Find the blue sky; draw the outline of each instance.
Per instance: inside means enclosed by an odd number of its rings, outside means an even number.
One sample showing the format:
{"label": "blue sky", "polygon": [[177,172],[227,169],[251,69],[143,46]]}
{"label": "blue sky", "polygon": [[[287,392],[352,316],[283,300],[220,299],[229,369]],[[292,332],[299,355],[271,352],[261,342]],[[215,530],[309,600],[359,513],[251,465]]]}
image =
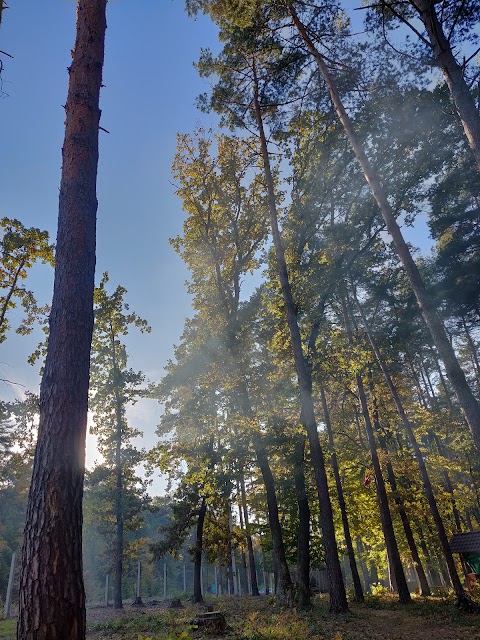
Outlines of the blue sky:
{"label": "blue sky", "polygon": [[[188,275],[182,263],[168,244],[168,239],[181,231],[183,212],[170,181],[170,169],[176,143],[176,131],[190,131],[199,120],[207,125],[215,121],[195,110],[195,96],[209,88],[197,75],[193,65],[202,46],[216,45],[216,29],[205,17],[193,21],[185,14],[182,0],[113,0],[109,2],[104,83],[101,99],[102,125],[110,134],[100,132],[100,159],[98,181],[98,223],[97,282],[105,270],[109,271],[112,290],[118,283],[126,287],[131,308],[149,321],[153,329],[150,335],[131,336],[128,343],[132,367],[142,370],[152,379],[159,379],[181,333],[185,316],[190,312],[189,300],[183,284]],[[66,69],[70,62],[75,33],[75,2],[68,0],[10,0],[0,35],[0,48],[14,56],[13,60],[7,59],[3,75],[5,96],[0,100],[1,193],[0,216],[18,217],[25,225],[47,229],[55,238],[64,123],[64,110],[68,78]],[[15,380],[32,389],[38,388],[39,374],[25,363],[36,341],[17,337],[12,332],[0,355],[0,377]],[[151,445],[159,410],[155,403],[137,405],[134,419],[145,433],[146,446]],[[31,282],[39,300],[50,303],[53,275],[46,266],[34,269]],[[4,385],[0,390],[4,395],[12,392]]]}
{"label": "blue sky", "polygon": [[[127,287],[130,306],[153,326],[151,335],[130,336],[128,342],[132,368],[141,370],[152,380],[158,380],[182,331],[185,316],[190,313],[189,300],[183,284],[189,273],[167,242],[169,238],[181,232],[183,217],[180,201],[174,196],[170,170],[176,143],[176,132],[190,131],[199,123],[207,126],[215,123],[214,117],[199,113],[195,107],[196,95],[208,89],[208,83],[198,77],[193,65],[202,46],[216,47],[216,28],[207,18],[189,19],[185,12],[183,0],[110,0],[109,5],[101,125],[111,133],[100,132],[100,159],[98,181],[99,210],[98,215],[97,282],[105,270],[109,271],[112,291],[118,283]],[[0,35],[0,48],[15,57],[5,61],[3,92],[7,93],[0,101],[1,194],[0,215],[19,218],[25,225],[47,229],[55,239],[64,121],[64,109],[68,79],[66,68],[70,64],[75,32],[75,2],[71,0],[10,0]],[[25,360],[38,340],[20,338],[11,333],[0,354],[0,378],[12,379],[36,391],[39,383],[38,372],[27,365]],[[137,404],[131,415],[137,427],[145,432],[144,446],[152,446],[159,412],[155,402]],[[40,302],[51,302],[53,275],[47,266],[33,269],[30,282]],[[418,225],[411,240],[423,242],[424,231]],[[5,396],[13,392],[4,384],[0,390]],[[159,491],[162,485],[156,481],[153,489]]]}

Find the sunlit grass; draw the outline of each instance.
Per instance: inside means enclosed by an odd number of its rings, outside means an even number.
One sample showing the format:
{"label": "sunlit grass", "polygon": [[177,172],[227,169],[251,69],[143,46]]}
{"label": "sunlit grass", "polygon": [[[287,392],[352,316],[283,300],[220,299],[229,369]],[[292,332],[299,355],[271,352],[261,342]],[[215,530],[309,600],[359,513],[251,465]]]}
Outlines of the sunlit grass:
{"label": "sunlit grass", "polygon": [[16,620],[0,620],[0,640],[14,640],[16,637]]}
{"label": "sunlit grass", "polygon": [[370,596],[365,605],[351,605],[351,613],[337,616],[328,613],[328,598],[316,597],[311,611],[304,613],[279,608],[273,605],[271,599],[246,597],[238,598],[218,598],[213,601],[215,608],[223,612],[229,626],[229,631],[226,636],[203,633],[199,630],[191,630],[190,623],[199,609],[191,606],[179,611],[158,610],[141,613],[126,612],[121,618],[90,626],[89,639],[130,640],[146,639],[157,640],[218,640],[222,637],[227,637],[231,640],[400,640],[417,637],[434,637],[439,640],[450,640],[455,637],[480,637],[480,615],[466,613],[458,610],[453,603],[444,598],[415,598],[411,605],[399,605],[394,596]]}

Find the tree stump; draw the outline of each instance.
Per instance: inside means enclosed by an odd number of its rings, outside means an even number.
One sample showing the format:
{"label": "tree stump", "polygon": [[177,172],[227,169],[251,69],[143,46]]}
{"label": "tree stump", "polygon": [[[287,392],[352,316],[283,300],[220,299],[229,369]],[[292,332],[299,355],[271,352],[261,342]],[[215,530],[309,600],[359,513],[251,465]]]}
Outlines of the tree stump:
{"label": "tree stump", "polygon": [[191,621],[191,625],[195,626],[203,630],[217,632],[222,632],[226,631],[227,627],[226,621],[224,616],[221,612],[217,611],[213,611],[200,614],[195,618]]}
{"label": "tree stump", "polygon": [[180,609],[184,608],[183,604],[181,603],[180,599],[172,599],[169,604],[168,607],[170,609]]}

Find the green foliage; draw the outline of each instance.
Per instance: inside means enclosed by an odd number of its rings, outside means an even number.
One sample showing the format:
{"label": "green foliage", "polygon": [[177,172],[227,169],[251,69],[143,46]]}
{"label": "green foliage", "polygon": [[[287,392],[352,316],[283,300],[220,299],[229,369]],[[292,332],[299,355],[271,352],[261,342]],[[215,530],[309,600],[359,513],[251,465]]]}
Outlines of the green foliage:
{"label": "green foliage", "polygon": [[11,620],[0,620],[0,640],[14,640],[16,637],[16,628],[17,624],[16,620],[9,619]]}
{"label": "green foliage", "polygon": [[24,401],[16,401],[12,403],[0,402],[0,512],[2,516],[0,520],[0,593],[4,594],[6,591],[11,559],[13,551],[19,554],[22,544],[25,515],[32,468],[36,428],[38,423],[38,397],[31,393],[27,393]]}
{"label": "green foliage", "polygon": [[[93,421],[90,431],[97,436],[97,446],[104,460],[86,475],[86,484],[84,516],[85,534],[85,545],[91,582],[101,581],[101,576],[112,570],[115,556],[115,534],[117,530],[117,522],[121,519],[123,528],[126,534],[138,531],[144,522],[144,511],[150,507],[151,499],[147,492],[149,481],[139,475],[138,468],[146,459],[146,451],[137,449],[132,443],[133,439],[142,435],[140,431],[132,427],[127,418],[127,407],[134,404],[145,392],[145,378],[143,374],[128,368],[128,357],[126,345],[123,341],[132,326],[144,333],[151,332],[147,322],[131,311],[124,299],[127,291],[119,285],[112,294],[108,292],[109,274],[105,273],[99,286],[94,293],[94,314],[95,322],[92,343],[89,408],[92,413]],[[136,555],[140,541],[127,535],[124,545],[124,556],[127,563],[131,555]],[[91,557],[91,550],[97,547],[94,543],[99,535],[102,540],[96,557]]]}
{"label": "green foliage", "polygon": [[3,217],[0,221],[0,229],[2,234],[0,240],[0,343],[5,341],[10,324],[9,318],[11,310],[15,309],[20,302],[24,316],[16,332],[22,335],[31,333],[36,320],[46,315],[49,307],[39,307],[33,294],[24,284],[30,269],[37,263],[54,265],[54,246],[49,243],[49,233],[36,228],[27,228],[18,220]]}

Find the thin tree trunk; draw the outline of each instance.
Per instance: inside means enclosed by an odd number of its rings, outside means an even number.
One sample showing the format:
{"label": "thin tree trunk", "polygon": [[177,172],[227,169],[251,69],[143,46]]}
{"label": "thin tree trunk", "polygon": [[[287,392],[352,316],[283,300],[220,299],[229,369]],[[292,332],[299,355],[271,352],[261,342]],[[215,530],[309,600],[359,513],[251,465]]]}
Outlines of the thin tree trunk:
{"label": "thin tree trunk", "polygon": [[356,305],[361,317],[371,345],[388,387],[400,418],[415,455],[424,486],[425,492],[436,527],[439,540],[444,554],[451,580],[457,599],[460,604],[466,604],[468,600],[461,584],[457,571],[441,516],[439,512],[433,490],[423,456],[397,390],[393,382],[373,336],[363,310],[355,297]]}
{"label": "thin tree trunk", "polygon": [[358,563],[360,567],[362,574],[364,585],[365,591],[368,591],[370,587],[370,577],[367,566],[366,567],[366,562],[363,557],[363,545],[359,536],[357,536],[356,541],[357,553]]}
{"label": "thin tree trunk", "polygon": [[415,386],[416,386],[418,395],[418,399],[421,406],[427,410],[429,409],[427,401],[425,397],[424,392],[420,383],[419,377],[415,368],[412,360],[407,350],[405,350],[405,354],[411,369],[411,374],[413,378]]}
{"label": "thin tree trunk", "polygon": [[[409,603],[411,599],[406,580],[397,544],[384,480],[380,464],[372,423],[370,417],[366,395],[361,375],[357,374],[355,377],[360,401],[375,478],[382,527],[388,558],[401,603]],[[344,296],[341,300],[344,318],[345,327],[349,344],[353,345],[353,336],[347,304]]]}
{"label": "thin tree trunk", "polygon": [[115,509],[116,521],[115,559],[114,582],[114,609],[121,609],[123,605],[122,594],[123,553],[123,472],[121,458],[121,440],[117,440],[116,447],[115,461],[116,467],[115,471],[116,477]]}
{"label": "thin tree trunk", "polygon": [[203,535],[204,525],[207,508],[206,500],[203,496],[199,511],[196,529],[194,556],[194,574],[193,597],[193,603],[202,603],[203,599],[201,579],[202,556],[203,548]]}
{"label": "thin tree trunk", "polygon": [[429,395],[431,401],[432,409],[439,414],[440,410],[437,397],[431,381],[429,372],[425,363],[422,358],[421,365],[422,370],[423,368],[424,379],[428,389]]}
{"label": "thin tree trunk", "polygon": [[431,354],[434,359],[436,368],[439,375],[440,381],[445,394],[445,396],[449,410],[454,412],[454,409],[449,390],[444,376],[436,353],[434,349],[430,347]]}
{"label": "thin tree trunk", "polygon": [[339,468],[335,447],[332,427],[329,410],[326,399],[324,387],[320,388],[324,420],[326,426],[331,454],[331,464],[333,469],[336,484],[338,501],[341,513],[344,534],[352,577],[355,593],[355,602],[364,602],[364,596],[355,557],[348,518]]}
{"label": "thin tree trunk", "polygon": [[417,266],[404,239],[385,191],[376,172],[370,163],[354,129],[353,124],[345,109],[334,81],[320,53],[309,36],[306,28],[300,20],[291,1],[289,7],[295,26],[315,60],[319,71],[327,86],[338,116],[374,196],[416,298],[420,309],[438,352],[445,365],[445,369],[470,428],[475,443],[480,453],[480,406],[471,390],[441,321],[431,297],[428,293]]}
{"label": "thin tree trunk", "polygon": [[266,555],[264,550],[262,550],[263,573],[264,575],[264,583],[265,595],[269,595],[270,590],[268,577],[267,564],[266,559]]}
{"label": "thin tree trunk", "polygon": [[[246,557],[245,549],[242,543],[241,556],[240,579],[241,586],[241,590],[242,594],[248,594],[247,564]],[[242,503],[238,503],[238,510],[240,525],[241,530],[246,533],[244,521],[243,507]],[[237,480],[237,495],[241,495],[240,484]]]}
{"label": "thin tree trunk", "polygon": [[[11,299],[16,290],[16,287],[20,273],[23,268],[25,263],[25,259],[23,257],[15,273],[7,295],[5,298],[0,314],[0,332],[5,319],[6,313]],[[0,0],[0,4],[4,0]]]}
{"label": "thin tree trunk", "polygon": [[475,376],[477,384],[477,388],[480,388],[480,364],[478,358],[477,350],[474,343],[465,320],[466,319],[462,318],[462,322],[464,330],[470,350],[475,373]]}
{"label": "thin tree trunk", "polygon": [[[227,548],[228,560],[226,569],[228,590],[228,595],[235,595],[234,580],[234,573],[232,567],[232,556],[234,559],[234,553],[232,544],[231,533],[231,512],[229,513],[230,535],[228,541]],[[229,510],[230,512],[230,505]]]}
{"label": "thin tree trunk", "polygon": [[[453,487],[448,470],[444,467],[443,473],[445,484],[445,488],[451,497],[450,499],[452,507],[452,512],[455,528],[457,532],[461,532],[462,530],[460,514],[456,505],[456,501]],[[430,430],[429,435],[431,443],[435,443],[436,448],[439,455],[447,459],[449,458],[448,451],[447,449],[441,441],[438,435]]]}
{"label": "thin tree trunk", "polygon": [[449,41],[443,30],[442,25],[438,19],[435,7],[435,3],[430,0],[411,0],[411,4],[417,8],[420,18],[424,25],[432,48],[433,58],[442,71],[454,104],[463,126],[469,144],[472,150],[478,170],[480,170],[480,118],[474,101],[464,77],[464,68],[456,60]]}
{"label": "thin tree trunk", "polygon": [[273,242],[275,249],[277,271],[282,291],[298,383],[304,426],[308,435],[321,516],[321,522],[330,596],[330,611],[336,613],[349,611],[335,536],[335,530],[324,459],[319,439],[312,395],[311,373],[307,366],[303,352],[302,342],[297,320],[297,316],[288,274],[283,245],[278,224],[278,216],[274,184],[270,162],[270,158],[258,94],[258,81],[254,62],[253,68],[254,76],[254,90],[253,105],[261,143],[261,152],[267,189],[270,220]]}
{"label": "thin tree trunk", "polygon": [[258,596],[259,594],[254,550],[250,527],[248,509],[246,498],[245,481],[244,473],[242,471],[240,478],[241,497],[244,517],[247,542],[249,562],[250,582],[253,596]]}
{"label": "thin tree trunk", "polygon": [[305,609],[311,607],[310,594],[310,511],[306,489],[304,470],[306,437],[302,434],[298,434],[295,439],[294,450],[294,477],[299,521],[297,539],[297,569],[296,592],[296,601],[298,608]]}
{"label": "thin tree trunk", "polygon": [[256,457],[262,476],[266,492],[270,530],[271,530],[274,559],[274,563],[277,579],[277,593],[279,604],[284,605],[290,605],[292,602],[292,582],[287,562],[279,516],[278,504],[276,495],[274,478],[269,464],[267,454],[264,446],[259,437],[255,437],[254,446]]}
{"label": "thin tree trunk", "polygon": [[117,368],[115,345],[115,337],[112,326],[110,325],[114,389],[115,399],[116,421],[115,471],[116,481],[115,504],[116,527],[114,585],[114,608],[119,609],[123,608],[122,589],[123,557],[124,535],[123,510],[123,475],[122,452],[123,426],[123,420],[122,401],[120,393],[120,387],[119,372]]}
{"label": "thin tree trunk", "polygon": [[106,0],[79,0],[77,15],[77,34],[70,75],[66,111],[66,124],[60,189],[55,278],[48,349],[40,395],[40,422],[26,517],[19,600],[19,618],[17,636],[20,640],[48,640],[52,638],[85,639],[85,598],[82,574],[82,506],[88,397],[90,351],[93,326],[93,298],[95,265],[96,181],[98,158],[99,97],[102,75],[106,21]]}
{"label": "thin tree trunk", "polygon": [[431,595],[430,587],[419,555],[418,550],[410,523],[403,500],[399,492],[395,473],[390,459],[387,445],[384,437],[379,434],[379,441],[381,446],[387,455],[387,462],[386,467],[388,480],[391,486],[392,492],[399,512],[408,546],[411,554],[413,563],[419,582],[422,596],[427,597]]}
{"label": "thin tree trunk", "polygon": [[[398,488],[386,441],[383,434],[379,419],[377,399],[375,393],[372,373],[370,369],[369,376],[369,384],[373,407],[373,425],[381,448],[386,456],[386,465],[387,477],[392,490],[392,494],[398,510],[406,538],[422,590],[425,595],[430,595],[428,584],[425,576],[409,521],[401,496],[398,491]],[[397,437],[399,449],[402,446]]]}
{"label": "thin tree trunk", "polygon": [[[254,434],[252,442],[258,465],[261,472],[267,497],[268,517],[272,537],[273,553],[273,558],[277,568],[278,579],[278,599],[280,604],[289,606],[292,601],[292,583],[283,542],[283,537],[280,523],[278,505],[273,475],[268,460],[266,449],[260,436]],[[247,386],[243,377],[238,386],[238,397],[242,415],[248,418],[253,418],[253,412]],[[232,353],[236,350],[231,345]]]}

